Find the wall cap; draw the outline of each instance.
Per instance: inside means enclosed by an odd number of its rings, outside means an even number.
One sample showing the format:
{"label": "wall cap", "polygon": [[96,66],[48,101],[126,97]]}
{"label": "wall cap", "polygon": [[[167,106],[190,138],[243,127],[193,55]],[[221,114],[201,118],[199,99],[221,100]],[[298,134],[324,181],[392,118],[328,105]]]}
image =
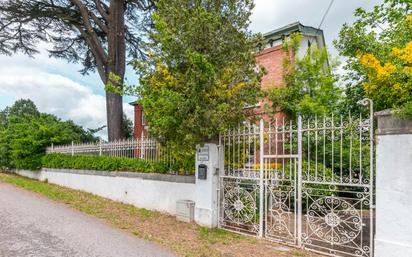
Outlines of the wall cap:
{"label": "wall cap", "polygon": [[400,111],[389,109],[377,112],[373,115],[377,118],[378,124],[376,134],[379,135],[393,135],[412,134],[412,119],[408,118],[402,119],[396,115]]}
{"label": "wall cap", "polygon": [[385,109],[387,110],[378,111],[380,112],[375,112],[374,115],[376,117],[385,116],[396,115],[394,114],[399,113],[399,111],[391,109]]}
{"label": "wall cap", "polygon": [[195,177],[193,176],[172,175],[168,174],[146,173],[132,172],[107,171],[87,170],[65,169],[60,169],[42,168],[42,171],[47,172],[54,172],[67,173],[85,175],[102,176],[117,177],[134,178],[138,178],[146,180],[152,180],[169,182],[182,183],[195,183]]}

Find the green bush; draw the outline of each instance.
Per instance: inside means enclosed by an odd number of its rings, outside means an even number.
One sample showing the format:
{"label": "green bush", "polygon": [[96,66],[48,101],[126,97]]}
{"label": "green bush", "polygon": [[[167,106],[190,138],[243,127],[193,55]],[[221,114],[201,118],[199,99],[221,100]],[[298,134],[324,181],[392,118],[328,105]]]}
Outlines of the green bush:
{"label": "green bush", "polygon": [[63,121],[53,115],[39,112],[33,102],[29,100],[18,100],[12,106],[0,111],[0,168],[5,169],[25,169],[36,170],[41,168],[41,158],[46,152],[46,148],[52,144],[58,145],[67,144],[71,142],[89,142],[97,140],[93,135],[93,130],[86,130],[70,121]]}
{"label": "green bush", "polygon": [[[149,161],[138,159],[121,157],[101,156],[73,156],[61,154],[47,154],[42,159],[42,166],[46,168],[78,169],[90,170],[119,171],[126,171],[150,173],[163,173],[181,171],[182,167],[178,165],[169,165],[169,163],[161,161]],[[195,166],[193,165],[190,170],[186,171],[191,171]]]}

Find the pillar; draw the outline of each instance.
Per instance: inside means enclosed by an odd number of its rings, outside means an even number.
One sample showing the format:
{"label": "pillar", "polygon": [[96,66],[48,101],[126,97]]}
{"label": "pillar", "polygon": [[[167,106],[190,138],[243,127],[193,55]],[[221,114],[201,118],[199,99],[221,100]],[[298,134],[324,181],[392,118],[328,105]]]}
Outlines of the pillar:
{"label": "pillar", "polygon": [[376,225],[375,248],[375,257],[408,257],[412,256],[412,223],[411,219],[412,213],[412,119],[400,119],[394,111],[386,110],[375,114],[378,121],[376,152]]}
{"label": "pillar", "polygon": [[217,227],[218,223],[218,202],[219,204],[218,196],[219,174],[219,154],[218,145],[213,143],[208,143],[197,147],[196,160],[196,176],[195,209],[195,221],[197,224],[211,228]]}

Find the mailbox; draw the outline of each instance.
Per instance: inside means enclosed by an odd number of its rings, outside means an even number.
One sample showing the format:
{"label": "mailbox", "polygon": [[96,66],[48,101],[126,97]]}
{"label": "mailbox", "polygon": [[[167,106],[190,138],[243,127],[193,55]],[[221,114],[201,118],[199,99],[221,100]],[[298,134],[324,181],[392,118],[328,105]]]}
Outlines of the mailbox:
{"label": "mailbox", "polygon": [[198,167],[198,179],[205,180],[207,179],[207,165],[203,164],[199,164]]}

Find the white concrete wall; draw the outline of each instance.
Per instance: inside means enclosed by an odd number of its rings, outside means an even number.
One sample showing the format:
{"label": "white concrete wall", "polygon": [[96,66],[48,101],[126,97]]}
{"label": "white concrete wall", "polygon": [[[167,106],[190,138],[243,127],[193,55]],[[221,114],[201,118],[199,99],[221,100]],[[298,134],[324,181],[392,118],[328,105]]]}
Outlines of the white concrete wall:
{"label": "white concrete wall", "polygon": [[20,170],[15,170],[14,173],[24,177],[41,181],[44,181],[45,179],[45,173],[42,171],[38,171]]}
{"label": "white concrete wall", "polygon": [[49,183],[51,183],[91,193],[120,202],[131,204],[137,207],[164,212],[174,215],[176,214],[176,202],[179,200],[195,200],[195,183],[172,182],[168,181],[153,180],[136,177],[97,175],[90,175],[57,171],[43,170],[39,172],[23,171],[16,171],[17,174],[27,177],[35,179],[43,180],[47,179]]}
{"label": "white concrete wall", "polygon": [[377,171],[376,186],[376,226],[375,249],[375,257],[412,257],[412,157],[412,134],[390,134],[388,135],[377,135],[377,141],[376,164]]}

